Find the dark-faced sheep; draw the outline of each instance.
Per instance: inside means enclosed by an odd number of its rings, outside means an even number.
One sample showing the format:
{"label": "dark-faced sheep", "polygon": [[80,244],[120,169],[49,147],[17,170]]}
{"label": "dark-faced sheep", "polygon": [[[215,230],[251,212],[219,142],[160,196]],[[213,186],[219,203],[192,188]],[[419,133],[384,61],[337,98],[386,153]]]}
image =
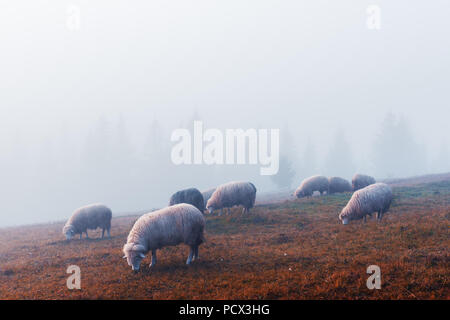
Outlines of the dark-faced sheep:
{"label": "dark-faced sheep", "polygon": [[216,189],[217,188],[212,188],[207,190],[206,190],[202,192],[203,197],[204,201],[205,209],[206,207],[207,201],[208,201]]}
{"label": "dark-faced sheep", "polygon": [[326,176],[321,176],[317,175],[308,178],[302,181],[301,185],[297,188],[294,194],[297,198],[307,197],[308,196],[312,196],[314,192],[315,191],[319,191],[321,195],[325,192],[328,192],[329,186],[328,178],[324,177]]}
{"label": "dark-faced sheep", "polygon": [[100,204],[91,204],[93,205],[88,205],[75,210],[65,225],[63,229],[63,233],[66,237],[67,241],[68,240],[72,239],[76,234],[80,234],[80,238],[81,240],[83,231],[86,235],[86,238],[88,238],[88,230],[94,230],[98,228],[102,228],[102,239],[106,230],[109,238],[110,237],[111,221],[112,217],[112,213],[110,209],[104,205]]}
{"label": "dark-faced sheep", "polygon": [[355,174],[352,179],[352,187],[353,191],[356,191],[372,184],[376,183],[376,180],[372,177],[367,175],[359,174]]}
{"label": "dark-faced sheep", "polygon": [[340,221],[345,225],[352,220],[362,219],[366,220],[367,215],[371,216],[375,211],[377,214],[377,220],[381,221],[383,214],[388,211],[392,201],[393,196],[391,187],[383,183],[375,183],[355,192],[345,207],[344,207],[339,216]]}
{"label": "dark-faced sheep", "polygon": [[206,211],[205,210],[204,199],[202,194],[198,189],[194,188],[190,188],[182,190],[181,190],[177,192],[172,195],[169,201],[169,206],[170,206],[181,203],[185,203],[190,204],[194,206],[202,212]]}
{"label": "dark-faced sheep", "polygon": [[329,183],[329,187],[328,194],[340,193],[345,192],[351,192],[352,190],[352,186],[349,181],[340,177],[331,177],[328,179]]}
{"label": "dark-faced sheep", "polygon": [[199,258],[198,249],[199,245],[205,241],[204,236],[205,220],[203,215],[197,208],[192,205],[183,203],[184,204],[178,204],[148,213],[140,217],[135,223],[127,238],[127,243],[124,245],[123,250],[128,263],[134,271],[138,271],[142,260],[149,251],[153,252],[150,268],[156,264],[156,250],[166,246],[173,246],[184,243],[190,246],[190,252],[186,264],[190,264],[194,260]]}
{"label": "dark-faced sheep", "polygon": [[249,182],[231,182],[218,186],[208,201],[206,207],[210,214],[215,210],[220,210],[220,215],[223,209],[241,205],[243,206],[243,213],[248,213],[250,209],[254,206],[256,195],[257,188],[251,183]]}

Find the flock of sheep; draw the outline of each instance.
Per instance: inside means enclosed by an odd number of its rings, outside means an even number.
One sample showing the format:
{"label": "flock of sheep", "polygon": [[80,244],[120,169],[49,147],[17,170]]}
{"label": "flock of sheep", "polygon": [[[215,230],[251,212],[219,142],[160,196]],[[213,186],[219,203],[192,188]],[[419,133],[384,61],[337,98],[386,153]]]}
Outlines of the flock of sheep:
{"label": "flock of sheep", "polygon": [[[171,196],[168,207],[145,214],[137,220],[128,235],[127,242],[123,247],[124,257],[133,271],[138,271],[142,260],[151,250],[152,258],[150,267],[155,266],[157,259],[156,252],[164,246],[173,246],[184,243],[191,247],[186,265],[199,258],[199,245],[205,241],[204,234],[205,224],[204,211],[211,213],[218,209],[222,215],[223,209],[235,206],[243,206],[243,213],[247,213],[254,206],[257,189],[251,182],[230,182],[202,192],[195,188],[191,188],[179,191]],[[376,183],[375,179],[365,175],[357,174],[353,177],[351,185],[346,179],[338,177],[313,176],[304,180],[294,193],[297,198],[312,196],[314,192],[325,193],[329,194],[354,191],[353,195],[339,215],[340,221],[345,224],[352,220],[361,219],[366,220],[366,216],[376,212],[377,220],[381,220],[382,216],[389,208],[393,197],[391,188],[383,183]],[[95,204],[76,209],[62,230],[68,241],[79,233],[81,239],[84,232],[88,238],[88,230],[102,229],[102,239],[106,231],[110,238],[110,233],[112,213],[109,208],[101,204]]]}

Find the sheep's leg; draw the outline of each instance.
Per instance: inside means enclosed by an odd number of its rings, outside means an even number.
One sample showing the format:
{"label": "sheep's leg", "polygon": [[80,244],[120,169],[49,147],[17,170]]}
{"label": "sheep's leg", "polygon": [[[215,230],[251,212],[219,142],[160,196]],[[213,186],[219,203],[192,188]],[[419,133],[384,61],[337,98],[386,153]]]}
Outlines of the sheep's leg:
{"label": "sheep's leg", "polygon": [[157,262],[156,249],[154,250],[152,250],[152,258],[151,262],[150,267],[154,267],[155,266]]}
{"label": "sheep's leg", "polygon": [[89,231],[85,230],[86,238],[87,239],[89,239],[88,232]]}
{"label": "sheep's leg", "polygon": [[383,213],[381,209],[377,214],[377,220],[380,221],[381,221]]}
{"label": "sheep's leg", "polygon": [[367,220],[366,215],[364,215],[363,220],[363,221],[365,224]]}
{"label": "sheep's leg", "polygon": [[219,214],[220,217],[223,213],[223,209],[220,209]]}
{"label": "sheep's leg", "polygon": [[188,258],[186,262],[187,265],[189,265],[192,261],[193,260],[194,252],[195,251],[193,247],[190,247],[190,250]]}
{"label": "sheep's leg", "polygon": [[80,233],[80,241],[82,238],[82,233]]}
{"label": "sheep's leg", "polygon": [[199,258],[199,246],[197,246],[199,245],[195,246],[194,251],[194,260],[198,260]]}
{"label": "sheep's leg", "polygon": [[105,230],[103,227],[102,232],[102,237],[101,237],[103,240],[104,236]]}
{"label": "sheep's leg", "polygon": [[110,228],[108,228],[107,231],[108,238],[111,238],[110,232]]}

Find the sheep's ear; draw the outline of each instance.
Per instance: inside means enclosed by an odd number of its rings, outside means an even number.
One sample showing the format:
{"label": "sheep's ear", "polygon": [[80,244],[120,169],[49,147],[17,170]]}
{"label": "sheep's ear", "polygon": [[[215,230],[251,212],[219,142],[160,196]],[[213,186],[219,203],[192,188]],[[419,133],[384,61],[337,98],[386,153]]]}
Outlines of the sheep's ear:
{"label": "sheep's ear", "polygon": [[143,258],[145,258],[145,255],[142,253],[140,253],[140,257]]}
{"label": "sheep's ear", "polygon": [[124,254],[123,259],[126,259],[128,257],[125,255]]}

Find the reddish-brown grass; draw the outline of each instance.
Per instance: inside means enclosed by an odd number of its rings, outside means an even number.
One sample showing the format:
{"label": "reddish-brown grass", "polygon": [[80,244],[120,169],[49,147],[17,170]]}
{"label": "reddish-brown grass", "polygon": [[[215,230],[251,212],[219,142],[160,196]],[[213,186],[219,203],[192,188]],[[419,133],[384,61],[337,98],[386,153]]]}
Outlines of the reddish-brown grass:
{"label": "reddish-brown grass", "polygon": [[[136,216],[113,218],[112,239],[75,240],[67,243],[61,233],[62,223],[14,228],[0,229],[0,299],[448,299],[450,267],[449,251],[450,181],[428,184],[395,188],[395,203],[380,224],[371,219],[365,224],[359,221],[343,226],[338,223],[337,216],[351,194],[342,194],[256,206],[249,215],[241,216],[240,210],[234,209],[229,216],[207,216],[206,243],[200,247],[200,259],[188,267],[184,263],[189,249],[183,245],[161,249],[158,253],[158,265],[151,271],[148,266],[149,258],[144,260],[141,272],[135,274],[123,259],[121,250]],[[374,264],[380,266],[382,274],[382,289],[370,290],[366,288],[367,267]],[[68,290],[66,286],[66,268],[73,263],[81,268],[81,290]],[[91,232],[91,237],[98,237],[101,231]]]}

